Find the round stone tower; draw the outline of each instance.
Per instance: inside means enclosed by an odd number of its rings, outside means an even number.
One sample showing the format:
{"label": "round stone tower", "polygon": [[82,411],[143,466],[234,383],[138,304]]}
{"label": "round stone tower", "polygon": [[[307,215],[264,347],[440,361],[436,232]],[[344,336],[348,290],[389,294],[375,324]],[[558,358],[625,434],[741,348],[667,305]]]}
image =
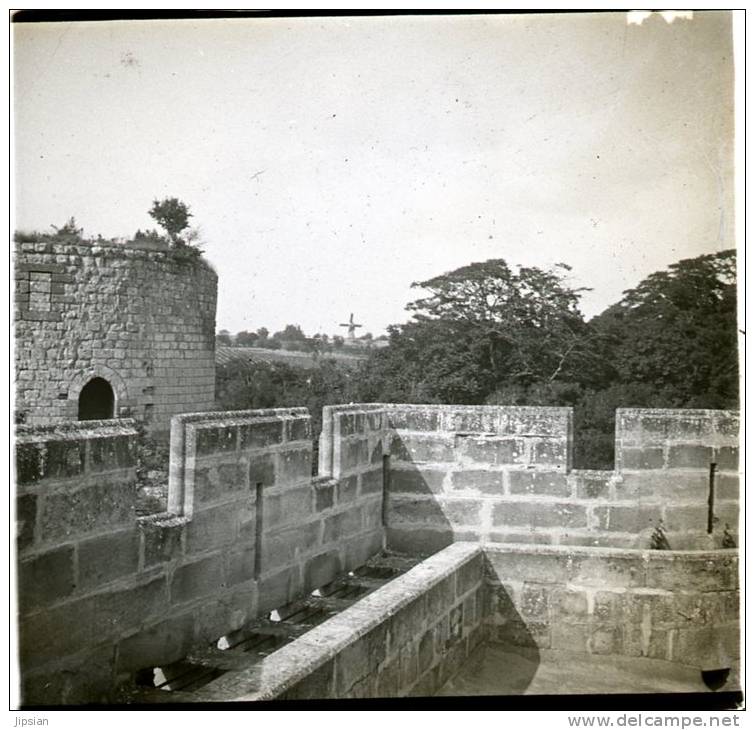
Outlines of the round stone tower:
{"label": "round stone tower", "polygon": [[15,264],[16,298],[15,356],[16,374],[16,410],[18,419],[31,425],[52,424],[68,420],[83,420],[131,416],[145,423],[153,433],[167,431],[173,414],[214,409],[214,361],[217,276],[203,259],[178,257],[175,251],[152,243],[116,243],[49,240],[42,237],[35,241],[16,242]]}

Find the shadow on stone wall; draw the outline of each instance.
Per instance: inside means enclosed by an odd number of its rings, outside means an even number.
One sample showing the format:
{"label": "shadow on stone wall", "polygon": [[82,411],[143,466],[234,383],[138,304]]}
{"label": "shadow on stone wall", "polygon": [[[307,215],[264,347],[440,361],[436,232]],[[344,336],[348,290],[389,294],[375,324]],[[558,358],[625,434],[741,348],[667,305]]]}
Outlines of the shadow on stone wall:
{"label": "shadow on stone wall", "polygon": [[[444,474],[421,466],[416,468],[404,459],[399,470],[386,468],[386,511],[391,517],[390,525],[386,525],[386,546],[388,550],[415,555],[429,556],[458,541],[479,542],[479,535],[456,527],[451,523],[470,522],[463,516],[463,511],[475,508],[471,501],[463,500],[441,503],[436,500]],[[484,689],[492,694],[524,694],[531,683],[540,663],[540,654],[537,638],[538,626],[547,636],[547,596],[541,599],[545,602],[541,607],[534,592],[525,605],[535,617],[545,612],[541,626],[538,622],[520,615],[513,599],[513,587],[500,582],[488,560],[484,557],[486,640],[461,668],[456,678],[451,678],[442,694],[480,694],[466,687],[467,678],[477,680],[484,674],[489,675],[490,669],[486,664],[486,644],[493,643],[514,655],[510,669],[519,674],[513,678],[509,673],[502,682],[499,693],[487,682]],[[391,502],[391,495],[397,493],[402,495],[400,500]],[[417,498],[408,501],[408,493]]]}

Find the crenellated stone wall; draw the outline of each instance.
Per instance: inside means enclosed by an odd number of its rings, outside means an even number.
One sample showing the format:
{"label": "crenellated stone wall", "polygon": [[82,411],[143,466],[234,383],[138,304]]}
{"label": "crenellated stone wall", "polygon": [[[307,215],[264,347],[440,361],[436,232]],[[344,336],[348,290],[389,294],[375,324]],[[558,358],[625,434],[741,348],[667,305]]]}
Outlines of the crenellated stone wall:
{"label": "crenellated stone wall", "polygon": [[383,548],[382,483],[364,476],[362,465],[351,459],[340,480],[312,477],[311,421],[306,409],[277,409],[269,411],[193,414],[174,417],[169,505],[176,511],[136,519],[135,447],[137,434],[133,421],[97,421],[18,429],[16,450],[19,631],[23,702],[30,705],[112,701],[117,688],[132,682],[137,671],[181,660],[194,646],[207,646],[229,632],[328,583],[341,573],[358,567]]}
{"label": "crenellated stone wall", "polygon": [[214,406],[214,347],[217,276],[203,260],[177,260],[171,251],[129,244],[41,241],[15,243],[15,357],[17,414],[28,425],[54,424],[77,419],[79,394],[88,381],[98,376],[108,382],[115,395],[115,417],[134,417],[154,431],[167,432],[172,414],[208,410]]}
{"label": "crenellated stone wall", "polygon": [[[172,419],[168,512],[136,519],[136,424],[132,419],[18,427],[16,442],[16,500],[20,659],[25,704],[64,704],[110,700],[142,670],[182,660],[195,647],[209,647],[222,636],[300,598],[362,564],[385,548],[413,555],[433,554],[450,543],[467,542],[483,546],[505,595],[490,629],[498,640],[506,639],[505,600],[515,607],[536,647],[538,627],[548,616],[548,646],[565,649],[570,636],[584,637],[580,650],[655,655],[686,663],[712,624],[724,650],[733,656],[737,633],[736,551],[678,553],[722,548],[723,527],[736,539],[738,500],[738,414],[729,412],[620,410],[617,415],[617,468],[613,473],[571,470],[571,411],[566,409],[368,404],[325,408],[320,445],[320,476],[312,477],[312,437],[309,413],[303,408],[178,415]],[[456,620],[455,602],[437,607],[424,630]],[[365,673],[366,686],[393,681],[396,655],[386,655],[383,681]],[[647,551],[656,529],[661,528],[675,552]],[[637,637],[617,628],[639,616],[645,633]],[[692,618],[689,624],[663,612],[670,606]],[[425,650],[413,639],[411,664]],[[433,687],[447,671],[433,669]]]}
{"label": "crenellated stone wall", "polygon": [[[459,539],[487,543],[505,542],[645,548],[652,547],[653,533],[660,529],[674,549],[710,549],[723,547],[725,530],[736,541],[738,525],[738,413],[724,411],[619,409],[617,413],[617,464],[615,472],[571,469],[572,428],[571,409],[492,406],[384,406],[389,426],[390,467],[387,482],[386,522],[388,546],[400,551],[427,555]],[[709,499],[712,490],[712,531],[708,532]]]}

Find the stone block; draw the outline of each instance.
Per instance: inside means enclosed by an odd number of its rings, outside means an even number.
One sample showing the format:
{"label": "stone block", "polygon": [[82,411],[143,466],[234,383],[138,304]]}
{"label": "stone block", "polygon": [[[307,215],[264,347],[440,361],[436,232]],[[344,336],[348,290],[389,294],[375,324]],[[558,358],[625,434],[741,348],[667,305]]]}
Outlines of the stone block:
{"label": "stone block", "polygon": [[334,698],[333,689],[335,660],[331,659],[319,667],[288,689],[279,699],[286,701],[307,700],[321,700]]}
{"label": "stone block", "polygon": [[645,572],[643,560],[641,554],[635,553],[629,553],[622,555],[581,555],[573,557],[570,567],[566,572],[571,584],[582,586],[597,586],[601,588],[622,588],[637,587],[645,585]]}
{"label": "stone block", "polygon": [[708,511],[707,506],[702,504],[698,505],[670,505],[665,509],[666,519],[664,522],[664,529],[671,532],[680,531],[697,531],[701,533],[705,532],[707,528]]}
{"label": "stone block", "polygon": [[181,565],[174,572],[170,587],[171,597],[171,602],[175,604],[194,600],[209,595],[216,594],[225,587],[223,572],[222,560],[219,555],[214,555],[195,562]]}
{"label": "stone block", "polygon": [[42,608],[70,595],[75,587],[73,564],[73,546],[65,546],[19,562],[18,569],[19,610],[21,614],[27,613],[36,609]]}
{"label": "stone block", "polygon": [[83,473],[85,468],[85,458],[86,442],[83,438],[75,441],[71,440],[49,441],[45,443],[46,451],[44,463],[44,477],[50,479],[63,479],[77,476]]}
{"label": "stone block", "polygon": [[584,591],[568,588],[557,588],[552,593],[550,602],[551,606],[551,618],[553,625],[560,623],[586,623],[588,620],[588,605],[587,596]]}
{"label": "stone block", "polygon": [[605,655],[620,655],[622,652],[623,640],[623,632],[622,627],[614,625],[605,625],[600,624],[591,627],[588,642],[588,651],[594,654]]}
{"label": "stone block", "polygon": [[240,551],[232,553],[229,557],[227,585],[231,586],[251,580],[255,578],[255,562],[256,552],[253,546]]}
{"label": "stone block", "polygon": [[448,522],[436,500],[421,498],[395,497],[391,496],[388,503],[388,519],[391,524],[419,524],[423,523],[447,526]]}
{"label": "stone block", "polygon": [[627,470],[662,469],[664,465],[664,459],[663,448],[659,447],[631,448],[632,447],[622,447],[617,455],[617,463],[622,471]]}
{"label": "stone block", "polygon": [[413,431],[437,431],[440,427],[440,412],[436,409],[401,408],[388,410],[388,420],[391,428]]}
{"label": "stone block", "polygon": [[533,619],[547,620],[548,615],[548,609],[549,597],[553,587],[530,583],[524,583],[519,601],[521,614],[526,620]]}
{"label": "stone block", "polygon": [[306,521],[314,515],[314,490],[310,483],[303,486],[286,489],[285,491],[273,493],[263,490],[263,524],[265,529]]}
{"label": "stone block", "polygon": [[91,590],[130,574],[135,574],[138,568],[139,556],[139,532],[134,528],[116,533],[111,533],[80,542],[78,550],[78,587],[83,590]]}
{"label": "stone block", "polygon": [[714,456],[714,451],[712,447],[699,445],[684,444],[682,445],[673,445],[669,446],[668,455],[668,468],[678,468],[709,469],[711,463],[715,461]]}
{"label": "stone block", "polygon": [[306,447],[308,448],[286,451],[279,454],[277,482],[280,485],[288,485],[311,481],[312,475],[312,447]]}
{"label": "stone block", "polygon": [[90,453],[89,470],[94,473],[118,469],[126,469],[136,466],[136,445],[134,437],[125,435],[113,436],[89,439]]}
{"label": "stone block", "polygon": [[314,550],[320,543],[319,539],[321,526],[319,519],[310,522],[278,529],[263,534],[261,556],[261,568],[264,573],[293,562],[297,554],[303,555]]}
{"label": "stone block", "polygon": [[456,596],[459,598],[475,588],[480,584],[483,579],[483,570],[482,557],[478,555],[474,557],[459,567],[456,573]]}
{"label": "stone block", "polygon": [[379,669],[377,681],[377,697],[382,698],[391,698],[399,696],[399,679],[400,675],[398,657],[389,662]]}
{"label": "stone block", "polygon": [[40,521],[40,536],[45,543],[71,539],[95,531],[100,532],[106,529],[114,529],[120,525],[132,524],[135,518],[136,487],[134,481],[105,482],[68,492],[60,492],[47,495],[44,501]]}
{"label": "stone block", "polygon": [[236,539],[238,529],[239,511],[236,504],[232,503],[207,508],[194,512],[191,520],[186,527],[186,553],[191,554],[219,548],[233,543]]}
{"label": "stone block", "polygon": [[313,557],[306,561],[303,571],[304,591],[310,591],[323,586],[333,581],[338,575],[342,569],[340,556],[338,550],[332,550]]}
{"label": "stone block", "polygon": [[454,442],[450,436],[440,435],[418,435],[405,433],[401,435],[394,435],[390,445],[390,455],[402,461],[421,463],[422,462],[446,462],[454,460]]}
{"label": "stone block", "polygon": [[454,534],[450,528],[444,529],[418,528],[409,526],[403,527],[392,525],[386,529],[386,549],[397,552],[420,556],[432,555],[450,544],[454,541]]}
{"label": "stone block", "polygon": [[460,449],[464,459],[479,464],[501,466],[526,463],[526,453],[525,440],[520,438],[490,437],[475,437],[471,436],[464,438],[460,445]]}
{"label": "stone block", "polygon": [[21,666],[27,671],[64,657],[91,649],[120,635],[132,628],[136,630],[143,621],[156,617],[167,608],[165,578],[161,577],[147,583],[131,587],[126,590],[98,594],[73,601],[32,614],[21,620],[19,624],[19,642]]}
{"label": "stone block", "polygon": [[548,495],[566,497],[570,496],[570,488],[567,482],[566,474],[562,472],[540,471],[517,471],[509,471],[509,489],[512,494],[523,494]]}
{"label": "stone block", "polygon": [[623,622],[624,610],[624,593],[603,591],[599,591],[595,593],[594,599],[593,614],[596,620],[602,625],[619,625]]}
{"label": "stone block", "polygon": [[358,507],[352,507],[328,516],[324,520],[323,539],[323,543],[336,542],[362,531],[362,510]]}
{"label": "stone block", "polygon": [[16,461],[16,479],[19,486],[35,483],[44,477],[44,452],[41,444],[33,443],[17,443],[15,451]]}
{"label": "stone block", "polygon": [[334,493],[337,486],[332,482],[315,483],[314,488],[315,511],[320,512],[331,508],[334,504]]}
{"label": "stone block", "polygon": [[220,500],[226,500],[231,497],[236,496],[247,488],[246,477],[246,470],[241,463],[236,463],[221,464],[211,468],[198,468],[195,473],[195,484],[194,488],[195,504],[205,504]]}
{"label": "stone block", "polygon": [[287,441],[311,441],[312,437],[311,420],[309,416],[292,418],[287,421]]}
{"label": "stone block", "polygon": [[495,407],[465,407],[441,406],[441,426],[444,431],[467,433],[495,433],[499,432],[502,409]]}
{"label": "stone block", "polygon": [[193,615],[189,613],[176,617],[172,617],[118,642],[117,647],[116,672],[121,673],[131,673],[147,668],[166,665],[184,658],[191,647],[194,625]]}
{"label": "stone block", "polygon": [[336,449],[334,469],[336,474],[344,473],[357,470],[361,467],[368,465],[370,461],[368,442],[366,438],[356,440],[345,440],[340,442],[340,448]]}
{"label": "stone block", "polygon": [[715,493],[717,499],[726,500],[738,500],[740,497],[740,480],[738,474],[717,474],[715,478]]}
{"label": "stone block", "polygon": [[298,565],[294,566],[287,566],[278,571],[266,574],[258,581],[259,613],[263,614],[282,607],[291,602],[301,594]]}
{"label": "stone block", "polygon": [[362,473],[360,476],[360,486],[359,491],[360,495],[383,493],[383,482],[384,480],[382,467],[381,469]]}
{"label": "stone block", "polygon": [[433,665],[435,658],[433,635],[433,630],[426,630],[420,638],[418,646],[418,672],[421,675]]}
{"label": "stone block", "polygon": [[651,529],[662,521],[662,504],[656,505],[626,505],[596,506],[593,513],[598,523],[598,529],[614,532],[623,532],[638,533]]}
{"label": "stone block", "polygon": [[249,477],[248,482],[250,487],[254,487],[258,485],[266,486],[272,486],[275,482],[275,465],[274,456],[268,452],[264,454],[257,454],[250,456],[249,463]]}
{"label": "stone block", "polygon": [[735,472],[739,470],[739,447],[724,446],[716,449],[714,460],[719,471],[730,471]]}
{"label": "stone block", "polygon": [[465,469],[461,471],[452,472],[451,477],[452,488],[456,490],[471,490],[488,494],[497,494],[502,495],[504,492],[503,479],[503,475],[501,471],[496,471],[472,469]]}
{"label": "stone block", "polygon": [[644,472],[626,473],[616,484],[616,495],[618,499],[648,498],[666,502],[677,501],[706,502],[708,493],[708,472],[703,470],[687,471],[648,470]]}
{"label": "stone block", "polygon": [[181,540],[188,521],[184,518],[175,518],[158,522],[139,520],[139,527],[143,535],[144,553],[144,567],[148,568],[180,557],[182,553]]}
{"label": "stone block", "polygon": [[360,534],[344,541],[341,546],[343,551],[344,561],[343,570],[352,570],[365,564],[368,559],[380,553],[383,547],[384,538],[382,526],[381,528]]}
{"label": "stone block", "polygon": [[398,657],[399,665],[400,687],[409,687],[418,679],[418,653],[416,644],[410,643],[405,645],[400,649]]}
{"label": "stone block", "polygon": [[357,497],[358,477],[356,474],[351,476],[342,478],[338,482],[337,490],[338,496],[338,502],[339,506],[353,501]]}
{"label": "stone block", "polygon": [[540,502],[518,501],[511,500],[494,504],[492,517],[494,526],[526,526],[534,528],[543,527],[586,527],[587,523],[586,510],[584,506],[566,502]]}
{"label": "stone block", "polygon": [[388,491],[392,493],[437,494],[443,492],[443,483],[447,472],[443,470],[429,469],[425,468],[408,470],[391,468],[388,485]]}
{"label": "stone block", "polygon": [[383,523],[383,503],[381,497],[379,496],[361,500],[361,505],[363,516],[363,529],[368,530],[373,530],[382,527]]}
{"label": "stone block", "polygon": [[386,658],[386,643],[387,623],[383,622],[362,636],[358,638],[336,655],[335,662],[335,693],[337,697],[345,696],[353,686],[367,677],[376,673],[377,668]]}
{"label": "stone block", "polygon": [[237,447],[238,437],[238,427],[232,426],[205,425],[198,423],[193,426],[195,430],[195,445],[197,457],[207,456],[216,453],[235,451]]}
{"label": "stone block", "polygon": [[530,459],[530,463],[555,467],[566,468],[569,456],[567,443],[565,439],[557,440],[538,440],[531,444]]}
{"label": "stone block", "polygon": [[455,575],[453,574],[444,578],[426,592],[427,618],[433,622],[448,612],[456,601],[455,579]]}
{"label": "stone block", "polygon": [[573,559],[569,554],[561,553],[513,552],[504,552],[497,550],[485,550],[485,567],[489,580],[498,581],[504,583],[511,581],[549,583],[565,580],[569,576],[573,563]]}
{"label": "stone block", "polygon": [[364,413],[358,412],[344,412],[333,414],[338,423],[338,431],[342,437],[363,433],[365,430],[366,421]]}
{"label": "stone block", "polygon": [[665,555],[662,551],[653,555],[647,567],[647,587],[664,589],[670,591],[686,591],[691,585],[699,592],[722,590],[736,588],[738,581],[738,561],[733,557],[725,553],[712,557],[704,555]]}
{"label": "stone block", "polygon": [[269,446],[282,443],[283,439],[283,421],[278,419],[247,424],[238,427],[239,435],[239,446],[241,451],[263,448]]}
{"label": "stone block", "polygon": [[714,507],[714,526],[721,531],[727,524],[732,532],[736,532],[739,524],[739,506],[737,502],[727,501],[717,501]]}
{"label": "stone block", "polygon": [[714,417],[714,426],[715,432],[721,436],[734,438],[735,439],[739,436],[740,430],[740,419],[737,411],[720,411]]}
{"label": "stone block", "polygon": [[576,497],[580,499],[606,499],[610,497],[610,481],[611,477],[608,473],[600,472],[596,474],[580,473],[572,471],[569,477],[574,481],[576,492]]}
{"label": "stone block", "polygon": [[37,496],[32,494],[24,494],[17,497],[16,506],[16,539],[17,549],[21,551],[33,545],[37,510]]}

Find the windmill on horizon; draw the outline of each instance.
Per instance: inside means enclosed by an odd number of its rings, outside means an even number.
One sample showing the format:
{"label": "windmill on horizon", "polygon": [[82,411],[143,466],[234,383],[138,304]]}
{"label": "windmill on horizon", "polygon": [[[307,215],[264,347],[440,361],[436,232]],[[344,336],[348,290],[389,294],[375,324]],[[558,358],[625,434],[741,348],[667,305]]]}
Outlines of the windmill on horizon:
{"label": "windmill on horizon", "polygon": [[348,328],[347,335],[348,340],[356,340],[355,333],[356,329],[361,327],[364,325],[354,323],[354,316],[352,312],[348,323],[342,323],[338,326]]}

